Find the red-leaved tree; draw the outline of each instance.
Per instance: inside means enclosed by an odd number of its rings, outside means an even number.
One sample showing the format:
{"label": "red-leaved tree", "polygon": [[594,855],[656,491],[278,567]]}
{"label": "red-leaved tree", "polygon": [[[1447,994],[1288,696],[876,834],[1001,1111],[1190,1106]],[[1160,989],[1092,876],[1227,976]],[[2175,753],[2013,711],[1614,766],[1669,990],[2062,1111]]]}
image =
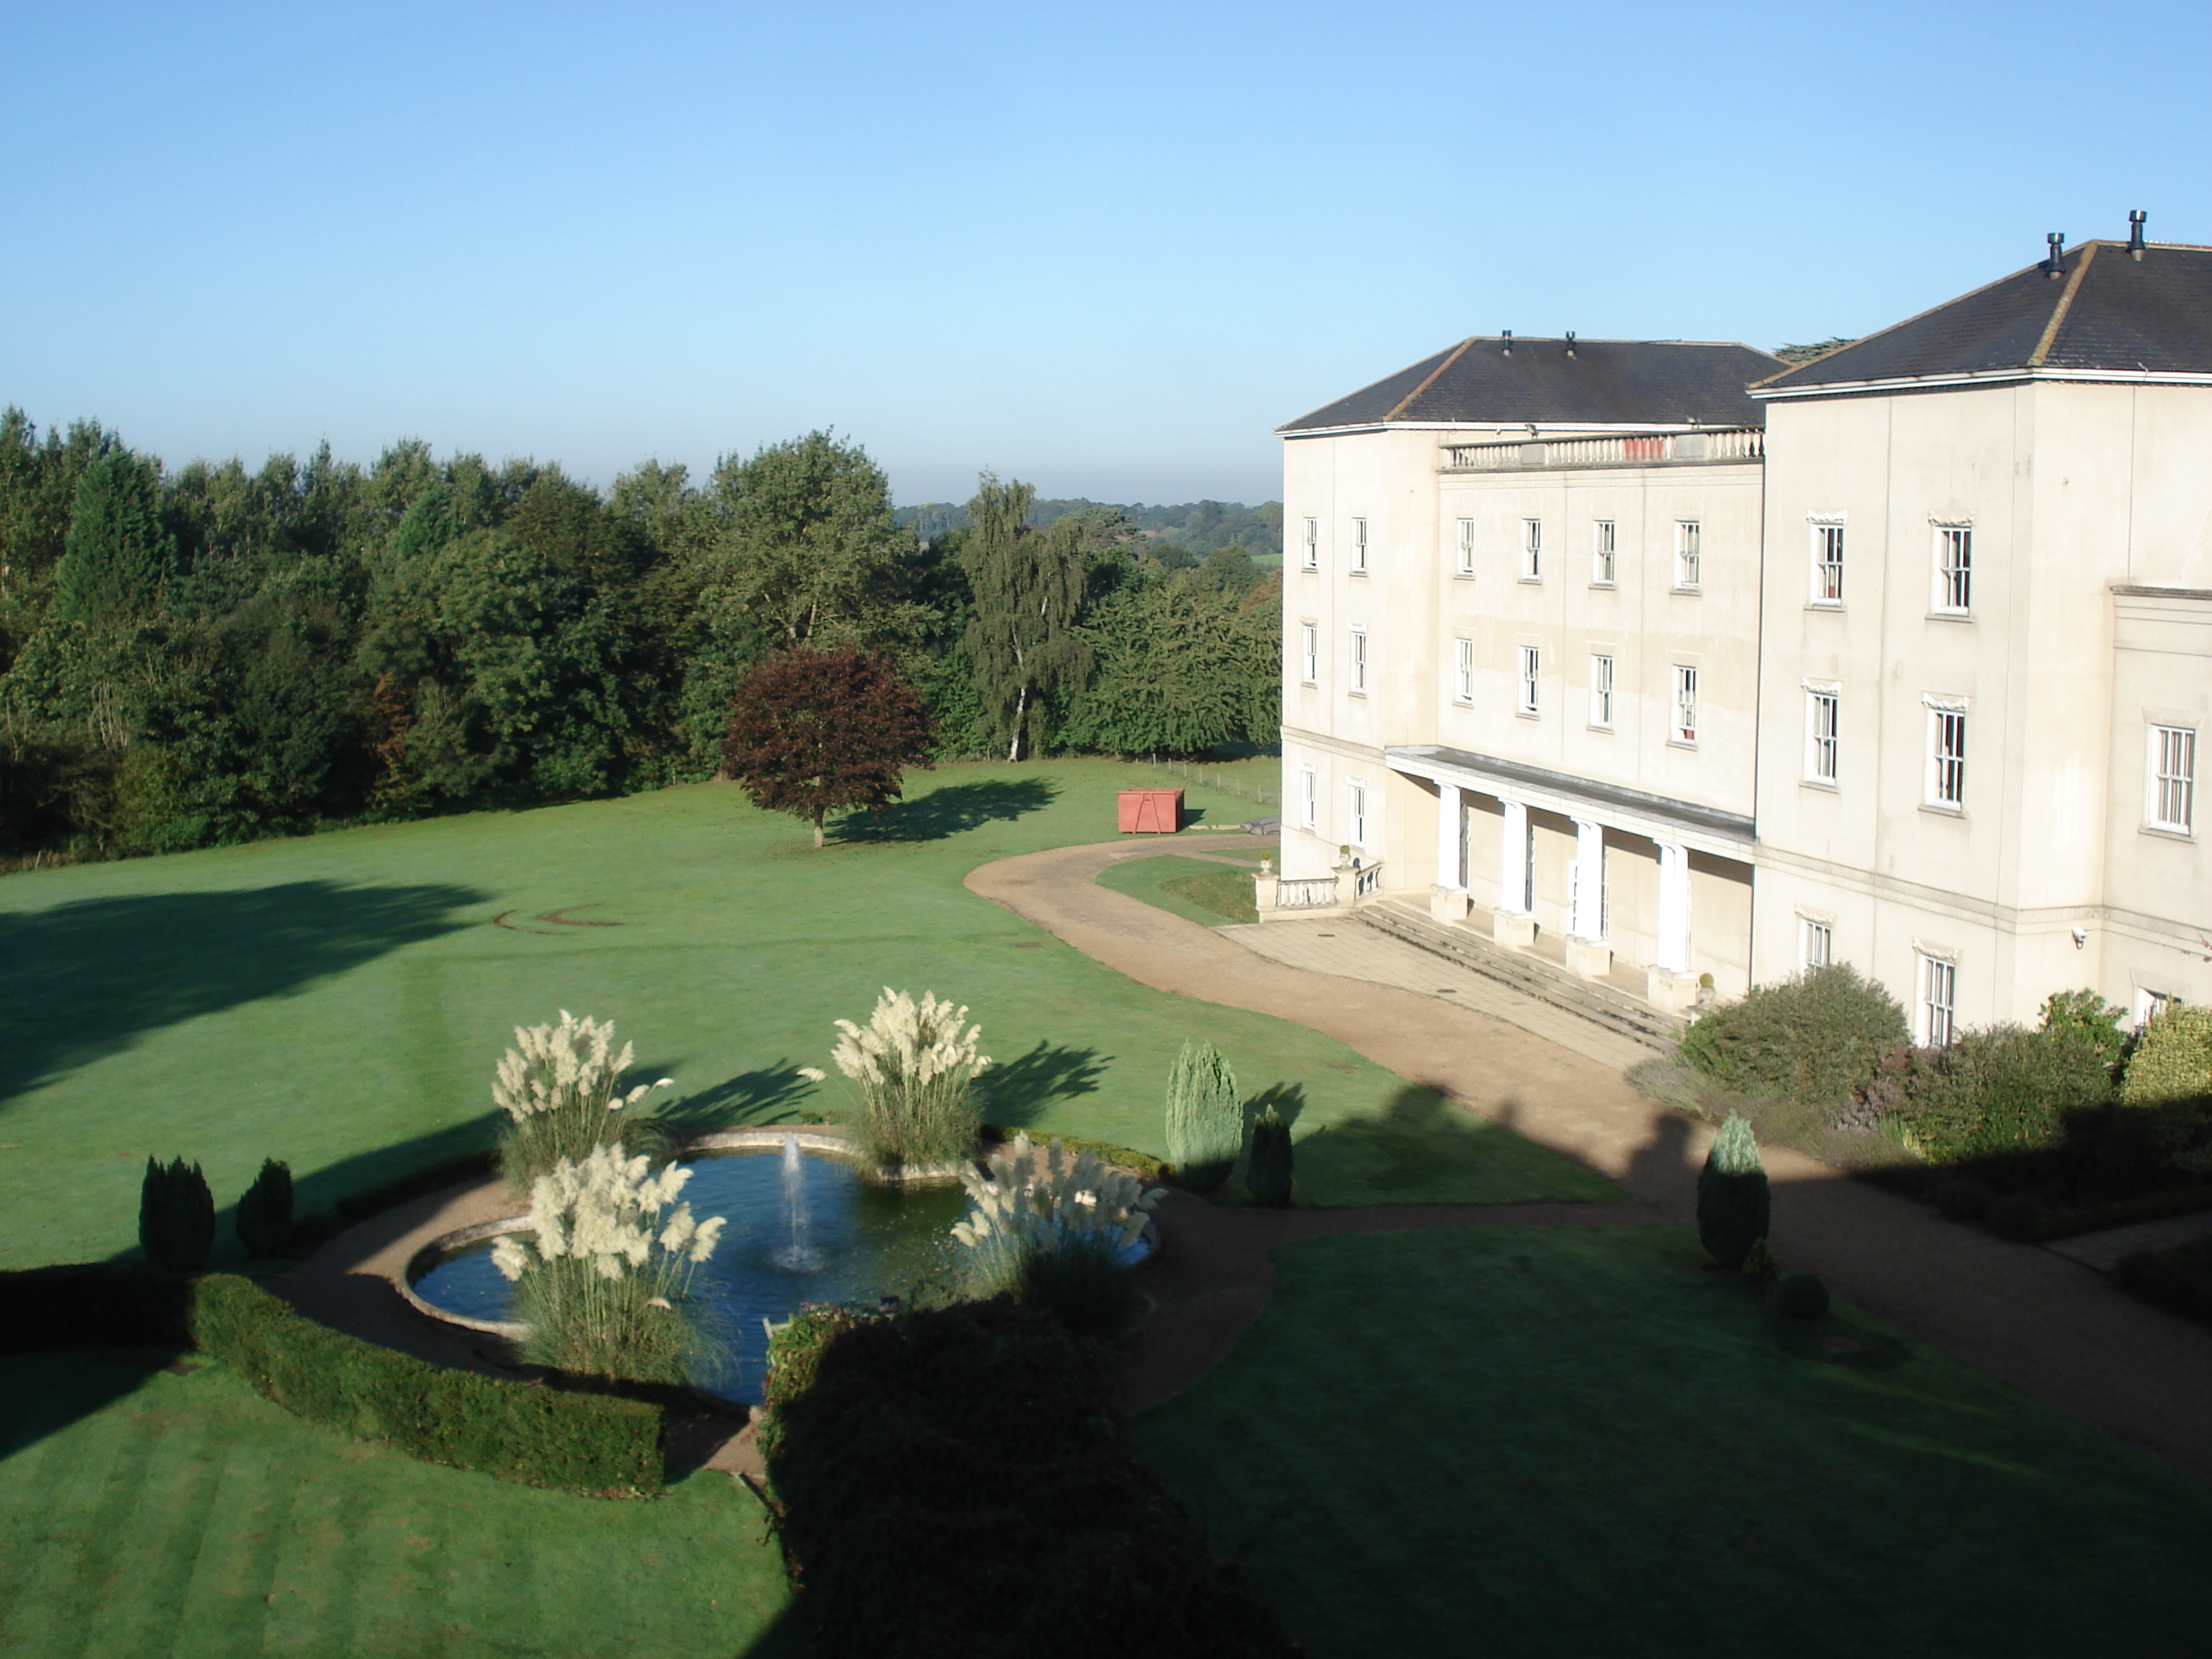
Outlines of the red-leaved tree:
{"label": "red-leaved tree", "polygon": [[934,727],[919,697],[879,661],[852,646],[825,653],[800,647],[781,651],[765,660],[740,684],[732,703],[722,748],[723,768],[763,809],[791,813],[811,823],[816,848],[823,845],[823,818],[831,812],[864,807],[879,814],[900,797],[902,773],[908,767],[926,767]]}

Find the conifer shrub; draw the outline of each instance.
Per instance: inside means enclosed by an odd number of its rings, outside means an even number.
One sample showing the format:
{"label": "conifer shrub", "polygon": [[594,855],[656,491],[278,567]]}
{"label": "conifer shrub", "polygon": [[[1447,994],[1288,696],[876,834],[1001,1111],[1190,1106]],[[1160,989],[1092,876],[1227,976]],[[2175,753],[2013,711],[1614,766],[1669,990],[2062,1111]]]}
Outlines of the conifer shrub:
{"label": "conifer shrub", "polygon": [[1294,1152],[1290,1127],[1271,1103],[1253,1121],[1246,1187],[1254,1200],[1261,1205],[1279,1206],[1290,1204],[1293,1188]]}
{"label": "conifer shrub", "polygon": [[1701,1243],[1723,1267],[1741,1267],[1755,1243],[1769,1235],[1771,1195],[1750,1122],[1739,1115],[1731,1114],[1716,1137],[1699,1176],[1697,1188],[1697,1219]]}
{"label": "conifer shrub", "polygon": [[1776,1285],[1781,1277],[1778,1262],[1765,1237],[1754,1240],[1741,1267],[1741,1276],[1745,1283],[1756,1288],[1765,1288]]}
{"label": "conifer shrub", "polygon": [[1774,985],[1753,988],[1742,1000],[1708,1012],[1692,1024],[1680,1042],[1682,1057],[1723,1086],[1742,1092],[1778,1091],[1803,1102],[1832,1104],[1839,1113],[1873,1076],[1882,1053],[1908,1040],[1905,1011],[1886,989],[1845,963],[1811,969]]}
{"label": "conifer shrub", "polygon": [[1169,1158],[1179,1182],[1192,1191],[1210,1193],[1231,1174],[1243,1149],[1244,1121],[1233,1073],[1212,1043],[1200,1041],[1184,1044],[1170,1073],[1165,1105],[1165,1131]]}
{"label": "conifer shrub", "polygon": [[1808,1272],[1792,1274],[1783,1279],[1777,1291],[1776,1310],[1791,1318],[1810,1322],[1824,1317],[1829,1306],[1829,1293],[1822,1280]]}
{"label": "conifer shrub", "polygon": [[265,1159],[255,1180],[238,1201],[234,1218],[237,1237],[249,1256],[263,1259],[284,1255],[292,1233],[294,1200],[291,1176],[288,1164],[279,1160]]}
{"label": "conifer shrub", "polygon": [[216,1212],[211,1194],[202,1170],[197,1163],[187,1167],[180,1157],[166,1166],[150,1157],[142,1184],[138,1231],[140,1244],[149,1263],[164,1271],[180,1273],[194,1273],[204,1265],[216,1236]]}

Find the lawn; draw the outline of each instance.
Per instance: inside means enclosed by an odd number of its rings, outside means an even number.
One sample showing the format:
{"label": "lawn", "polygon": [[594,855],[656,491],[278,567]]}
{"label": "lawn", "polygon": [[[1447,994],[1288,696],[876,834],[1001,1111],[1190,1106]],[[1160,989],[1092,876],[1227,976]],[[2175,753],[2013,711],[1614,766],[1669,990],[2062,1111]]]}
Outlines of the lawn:
{"label": "lawn", "polygon": [[781,1621],[790,1595],[763,1510],[726,1474],[695,1474],[657,1502],[607,1502],[568,1497],[424,1463],[309,1425],[257,1396],[218,1364],[178,1376],[155,1368],[160,1356],[72,1354],[0,1359],[0,1651],[26,1658],[161,1659],[273,1653],[430,1659],[436,1656],[653,1654],[656,1659],[757,1659],[794,1650]]}
{"label": "lawn", "polygon": [[[1136,858],[1106,868],[1097,878],[1099,884],[1137,898],[1176,915],[1208,926],[1257,922],[1251,877],[1243,871],[1208,860],[1170,854]],[[1261,855],[1255,854],[1248,860],[1250,871],[1257,872]]]}
{"label": "lawn", "polygon": [[[292,1164],[304,1209],[436,1156],[488,1142],[491,1072],[515,1024],[553,1018],[560,1008],[617,1019],[644,1077],[673,1076],[681,1115],[767,1123],[842,1104],[842,1079],[810,1085],[796,1068],[824,1063],[836,1017],[864,1018],[881,986],[933,990],[969,1005],[999,1064],[981,1082],[986,1116],[1007,1126],[1063,1130],[1164,1153],[1158,1100],[1170,1063],[1187,1037],[1212,1037],[1251,1094],[1271,1089],[1330,1150],[1302,1164],[1303,1192],[1315,1202],[1613,1196],[1598,1177],[1451,1108],[1306,1028],[1149,990],[1093,962],[961,885],[968,870],[996,857],[1112,837],[1114,793],[1142,770],[1107,762],[952,766],[913,778],[913,799],[881,822],[863,817],[818,853],[799,822],[753,811],[732,787],[708,785],[514,814],[480,814],[170,857],[15,874],[0,885],[0,1267],[106,1257],[132,1247],[138,1182],[148,1154],[199,1159],[226,1207],[269,1155]],[[1200,830],[1242,818],[1247,804],[1193,787],[1188,799]],[[1408,1134],[1436,1140],[1441,1179],[1408,1187]]]}
{"label": "lawn", "polygon": [[[1337,1236],[1280,1249],[1278,1291],[1258,1323],[1219,1370],[1135,1425],[1140,1448],[1317,1656],[1837,1654],[2195,1655],[2204,1650],[2204,1563],[2212,1547],[2212,1492],[1969,1369],[1906,1343],[1845,1307],[1818,1332],[1767,1314],[1735,1282],[1703,1272],[1694,1241],[1671,1230]],[[1814,1346],[1836,1334],[1861,1345],[1840,1358]]]}

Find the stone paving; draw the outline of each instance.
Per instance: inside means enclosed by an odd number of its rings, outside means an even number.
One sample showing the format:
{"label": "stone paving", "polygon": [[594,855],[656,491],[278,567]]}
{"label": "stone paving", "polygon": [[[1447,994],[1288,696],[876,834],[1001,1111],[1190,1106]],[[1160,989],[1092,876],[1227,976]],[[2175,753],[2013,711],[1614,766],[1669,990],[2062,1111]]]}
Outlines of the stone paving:
{"label": "stone paving", "polygon": [[1385,935],[1346,915],[1223,927],[1216,932],[1264,957],[1290,967],[1378,984],[1421,994],[1501,1019],[1614,1070],[1623,1070],[1654,1057],[1653,1048],[1406,941]]}
{"label": "stone paving", "polygon": [[2203,1212],[2048,1242],[2044,1248],[2103,1273],[2112,1272],[2123,1259],[2137,1252],[2162,1249],[2212,1234],[2212,1212]]}

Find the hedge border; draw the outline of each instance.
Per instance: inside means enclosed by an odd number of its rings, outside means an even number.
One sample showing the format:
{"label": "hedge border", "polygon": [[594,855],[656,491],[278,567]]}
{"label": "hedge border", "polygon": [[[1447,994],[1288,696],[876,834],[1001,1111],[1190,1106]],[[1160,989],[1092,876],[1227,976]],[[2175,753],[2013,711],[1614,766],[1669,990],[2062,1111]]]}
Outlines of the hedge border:
{"label": "hedge border", "polygon": [[0,1273],[0,1353],[102,1347],[196,1348],[232,1368],[261,1395],[309,1421],[434,1462],[522,1484],[598,1498],[653,1498],[664,1492],[664,1408],[649,1401],[538,1383],[523,1383],[434,1364],[319,1325],[252,1280],[228,1273],[179,1278],[132,1262],[64,1265]]}

